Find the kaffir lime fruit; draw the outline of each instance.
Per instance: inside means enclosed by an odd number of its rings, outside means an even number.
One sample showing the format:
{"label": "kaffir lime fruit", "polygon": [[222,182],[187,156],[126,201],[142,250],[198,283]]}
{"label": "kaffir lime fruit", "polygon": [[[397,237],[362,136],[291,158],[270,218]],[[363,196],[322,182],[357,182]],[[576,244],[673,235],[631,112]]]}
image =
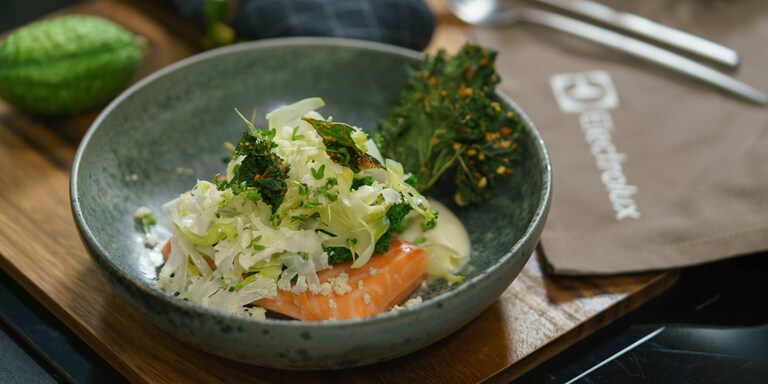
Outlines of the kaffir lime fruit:
{"label": "kaffir lime fruit", "polygon": [[108,20],[92,16],[71,15],[33,23],[14,31],[0,45],[0,97],[18,108],[34,114],[48,115],[75,114],[103,104],[115,96],[130,80],[142,60],[142,45],[138,38],[122,27]]}

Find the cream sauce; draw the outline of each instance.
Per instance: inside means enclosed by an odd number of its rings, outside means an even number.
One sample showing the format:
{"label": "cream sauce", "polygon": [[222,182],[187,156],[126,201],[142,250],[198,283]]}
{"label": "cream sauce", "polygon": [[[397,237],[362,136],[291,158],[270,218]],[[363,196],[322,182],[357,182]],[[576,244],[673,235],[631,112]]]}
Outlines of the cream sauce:
{"label": "cream sauce", "polygon": [[468,256],[470,251],[470,242],[468,234],[465,227],[454,213],[447,207],[438,201],[429,198],[430,205],[439,211],[437,223],[434,229],[423,233],[424,238],[428,241],[435,244],[443,244],[448,246],[455,250],[459,255]]}
{"label": "cream sauce", "polygon": [[438,201],[433,199],[429,199],[429,203],[433,209],[437,209],[439,213],[437,224],[433,229],[425,232],[421,230],[421,225],[413,225],[400,235],[404,240],[413,242],[422,236],[428,243],[437,244],[442,244],[448,246],[457,252],[461,256],[468,256],[470,251],[470,242],[468,234],[464,226],[455,214],[447,207]]}

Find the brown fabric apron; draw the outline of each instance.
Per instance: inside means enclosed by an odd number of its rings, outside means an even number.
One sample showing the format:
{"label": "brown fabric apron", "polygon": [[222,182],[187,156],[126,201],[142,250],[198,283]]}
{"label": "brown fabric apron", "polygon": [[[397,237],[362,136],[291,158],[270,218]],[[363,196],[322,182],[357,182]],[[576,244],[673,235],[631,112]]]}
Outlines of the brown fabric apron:
{"label": "brown fabric apron", "polygon": [[[557,31],[530,24],[519,24],[501,29],[473,28],[478,43],[499,50],[497,66],[502,79],[501,90],[518,102],[540,130],[551,155],[554,177],[553,204],[542,239],[543,252],[550,271],[558,275],[613,274],[683,267],[768,249],[768,108],[754,105],[700,82]],[[742,64],[736,71],[718,68],[763,91],[768,91],[768,1],[647,0],[630,2],[606,0],[607,4],[728,45],[741,54]]]}

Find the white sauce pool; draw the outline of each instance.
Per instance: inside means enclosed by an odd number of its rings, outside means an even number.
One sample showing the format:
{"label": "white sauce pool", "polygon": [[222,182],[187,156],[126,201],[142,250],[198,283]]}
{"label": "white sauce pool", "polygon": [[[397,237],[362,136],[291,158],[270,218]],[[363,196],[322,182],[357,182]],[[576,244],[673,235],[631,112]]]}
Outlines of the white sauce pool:
{"label": "white sauce pool", "polygon": [[439,211],[437,223],[434,229],[426,232],[423,235],[429,242],[437,244],[444,244],[454,249],[461,255],[465,256],[469,255],[470,249],[470,243],[468,234],[464,226],[455,214],[447,207],[438,201],[429,198],[430,205]]}
{"label": "white sauce pool", "polygon": [[400,235],[403,239],[412,242],[420,236],[421,236],[429,242],[435,244],[443,244],[448,246],[455,250],[459,255],[468,256],[470,251],[470,243],[468,234],[464,226],[455,214],[447,207],[438,201],[433,199],[429,199],[430,206],[439,211],[437,225],[431,230],[424,232],[423,233],[419,225],[414,225],[410,228]]}

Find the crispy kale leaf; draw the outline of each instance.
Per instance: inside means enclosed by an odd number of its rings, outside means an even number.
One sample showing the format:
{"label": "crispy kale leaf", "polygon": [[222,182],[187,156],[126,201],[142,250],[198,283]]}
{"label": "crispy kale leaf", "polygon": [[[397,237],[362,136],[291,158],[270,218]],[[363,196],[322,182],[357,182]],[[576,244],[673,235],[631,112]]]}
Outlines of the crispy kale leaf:
{"label": "crispy kale leaf", "polygon": [[511,174],[511,166],[521,123],[513,113],[494,100],[495,88],[500,80],[494,69],[495,52],[476,45],[465,45],[455,56],[449,57],[443,50],[425,60],[418,69],[408,69],[407,81],[394,108],[387,119],[379,122],[377,143],[383,155],[401,162],[404,168],[413,172],[417,179],[417,190],[424,192],[434,185],[446,171],[453,170],[456,187],[454,198],[459,205],[482,202],[490,195],[488,189],[501,177]]}

